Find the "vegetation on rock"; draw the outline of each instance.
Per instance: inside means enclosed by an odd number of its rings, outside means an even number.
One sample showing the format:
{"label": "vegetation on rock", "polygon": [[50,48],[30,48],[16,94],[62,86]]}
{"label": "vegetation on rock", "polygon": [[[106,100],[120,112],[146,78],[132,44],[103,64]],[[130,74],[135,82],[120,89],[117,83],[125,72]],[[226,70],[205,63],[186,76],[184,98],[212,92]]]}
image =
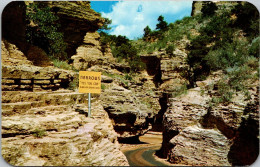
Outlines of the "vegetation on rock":
{"label": "vegetation on rock", "polygon": [[110,35],[104,32],[102,32],[100,33],[101,37],[101,42],[104,44],[110,44],[110,48],[111,46],[113,56],[117,58],[119,62],[123,61],[123,60],[129,63],[132,72],[137,72],[141,70],[144,69],[144,64],[141,62],[139,54],[137,53],[137,49],[132,45],[130,41],[126,36],[122,36],[120,35],[118,36],[114,35]]}
{"label": "vegetation on rock", "polygon": [[41,129],[37,129],[39,128],[35,129],[33,132],[33,135],[38,138],[43,138],[41,137],[46,136],[46,131]]}
{"label": "vegetation on rock", "polygon": [[[212,2],[204,2],[202,8],[201,13],[193,17],[186,17],[173,23],[169,24],[168,29],[157,36],[155,41],[151,40],[147,44],[148,34],[153,34],[153,31],[147,26],[144,30],[143,40],[139,40],[131,42],[137,49],[138,53],[143,54],[152,53],[164,49],[170,58],[174,50],[178,47],[177,43],[181,40],[187,38],[191,43],[185,48],[188,54],[186,61],[189,67],[187,71],[183,71],[184,76],[189,82],[188,88],[196,87],[196,82],[204,80],[213,72],[220,70],[224,71],[223,79],[217,83],[219,89],[218,96],[222,102],[227,102],[231,100],[233,94],[242,90],[245,96],[249,97],[248,90],[247,92],[248,86],[246,80],[251,79],[255,80],[257,75],[259,58],[259,14],[257,9],[250,3],[239,3],[227,9],[225,6],[217,5]],[[161,24],[163,19],[161,18]]]}
{"label": "vegetation on rock", "polygon": [[31,3],[28,7],[29,10],[26,14],[28,22],[30,22],[27,27],[27,40],[28,42],[45,50],[49,55],[50,56],[55,58],[58,59],[66,60],[67,58],[67,53],[65,52],[66,48],[66,43],[65,43],[63,38],[63,34],[59,31],[60,25],[58,22],[59,18],[55,15],[52,12],[50,7],[46,6],[43,5],[45,4],[39,3],[40,4]]}

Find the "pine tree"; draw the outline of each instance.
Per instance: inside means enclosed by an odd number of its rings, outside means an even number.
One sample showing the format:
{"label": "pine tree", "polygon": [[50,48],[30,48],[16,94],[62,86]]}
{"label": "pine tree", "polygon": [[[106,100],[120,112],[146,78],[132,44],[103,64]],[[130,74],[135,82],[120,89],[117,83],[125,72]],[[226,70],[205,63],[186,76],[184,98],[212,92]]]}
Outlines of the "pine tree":
{"label": "pine tree", "polygon": [[156,29],[158,30],[165,31],[168,29],[168,24],[165,20],[164,22],[164,17],[161,15],[160,15],[157,20],[158,20],[159,23],[156,25]]}
{"label": "pine tree", "polygon": [[144,29],[144,33],[143,38],[146,39],[150,36],[152,31],[149,26],[146,26]]}

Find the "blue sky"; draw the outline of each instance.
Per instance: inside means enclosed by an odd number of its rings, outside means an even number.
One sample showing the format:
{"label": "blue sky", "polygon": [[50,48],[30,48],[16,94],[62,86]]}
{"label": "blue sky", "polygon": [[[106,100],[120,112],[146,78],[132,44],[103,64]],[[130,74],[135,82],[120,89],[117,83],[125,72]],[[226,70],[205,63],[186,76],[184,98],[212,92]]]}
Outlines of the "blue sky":
{"label": "blue sky", "polygon": [[102,16],[107,18],[112,19],[111,29],[108,33],[115,35],[125,35],[130,39],[134,39],[143,36],[143,29],[148,25],[153,31],[156,27],[157,22],[158,23],[157,19],[160,15],[164,16],[165,20],[169,23],[174,22],[177,20],[181,19],[186,16],[190,16],[192,7],[192,1],[161,1],[156,1],[91,1],[91,6],[95,11],[100,12]]}

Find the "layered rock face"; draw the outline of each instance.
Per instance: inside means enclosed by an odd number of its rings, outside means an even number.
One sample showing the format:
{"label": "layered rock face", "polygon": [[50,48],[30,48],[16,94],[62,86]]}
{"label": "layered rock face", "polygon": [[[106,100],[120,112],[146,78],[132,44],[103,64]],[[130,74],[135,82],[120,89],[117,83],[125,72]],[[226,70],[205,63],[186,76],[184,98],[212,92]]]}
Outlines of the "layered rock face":
{"label": "layered rock face", "polygon": [[[81,45],[84,38],[87,32],[95,32],[98,28],[102,26],[104,19],[96,12],[90,8],[90,2],[86,1],[80,1],[72,2],[62,1],[64,2],[53,1],[39,2],[35,1],[36,4],[40,3],[50,7],[54,14],[59,17],[58,23],[62,26],[61,30],[64,36],[64,40],[67,45],[67,55],[70,57],[76,53],[76,49]],[[30,54],[34,54],[37,53],[42,52],[38,59],[42,60],[44,55],[44,59],[47,59],[43,50],[39,51],[40,48],[33,46],[26,41],[26,26],[29,26],[26,20],[26,12],[28,12],[28,5],[33,2],[26,1],[28,2],[12,2],[8,4],[5,8],[3,12],[3,38],[16,45],[26,56],[30,61]],[[40,66],[37,63],[33,65]]]}
{"label": "layered rock face", "polygon": [[[163,126],[164,124],[163,135],[163,142],[162,147],[159,153],[164,157],[168,158],[170,162],[183,164],[204,166],[219,165],[224,166],[235,165],[250,165],[255,161],[259,153],[259,128],[258,130],[259,120],[258,109],[259,105],[258,98],[257,85],[256,83],[254,89],[251,90],[252,95],[249,103],[240,99],[235,99],[230,105],[222,105],[210,107],[208,103],[210,94],[215,92],[205,93],[202,95],[200,87],[189,90],[187,94],[177,99],[169,99],[169,107],[164,115]],[[213,81],[212,77],[210,80]]]}
{"label": "layered rock face", "polygon": [[[114,130],[113,125],[107,113],[96,96],[92,99],[92,117],[88,118],[86,102],[86,95],[66,89],[77,74],[73,71],[54,68],[49,60],[43,61],[43,57],[48,55],[40,48],[28,44],[25,39],[25,15],[27,4],[24,2],[11,2],[5,9],[3,16],[3,38],[1,43],[2,49],[2,143],[2,155],[5,160],[12,165],[19,166],[114,166],[118,165],[127,166],[128,164],[126,157],[119,149],[117,134]],[[102,19],[97,13],[90,9],[89,2],[43,2],[51,7],[54,12],[60,17],[66,39],[69,45],[68,51],[71,55],[75,54],[76,48],[81,45],[84,38],[87,32],[94,32],[103,23]],[[88,44],[92,42],[88,35],[84,41]],[[38,57],[38,61],[30,61],[30,58]]]}
{"label": "layered rock face", "polygon": [[[90,2],[88,1],[78,1],[72,2],[63,1],[62,3],[58,1],[48,1],[44,3],[49,6],[52,10],[59,18],[59,24],[60,22],[62,28],[61,29],[64,35],[64,40],[68,45],[68,47],[66,51],[69,57],[70,57],[76,53],[76,49],[81,45],[87,32],[94,32],[100,28],[103,24],[104,20],[99,14],[90,8]],[[34,2],[36,3],[40,3],[42,4],[43,2]]]}
{"label": "layered rock face", "polygon": [[130,72],[130,66],[126,63],[118,63],[116,59],[113,57],[112,52],[109,45],[105,45],[100,42],[100,35],[96,32],[87,32],[84,37],[83,41],[77,49],[76,54],[71,57],[73,67],[78,70],[90,70],[106,72],[111,73]]}
{"label": "layered rock face", "polygon": [[104,81],[105,88],[100,97],[102,105],[107,112],[110,118],[113,122],[114,128],[117,133],[120,140],[138,139],[138,137],[142,135],[151,129],[151,125],[154,121],[154,117],[157,113],[160,108],[158,101],[159,96],[145,90],[150,88],[147,86],[154,83],[145,82],[141,81],[137,82],[133,81],[130,83],[123,83],[119,80],[106,77]]}
{"label": "layered rock face", "polygon": [[[129,72],[131,67],[126,63],[118,63],[112,55],[111,50],[108,46],[102,46],[99,35],[96,31],[103,23],[103,18],[90,8],[90,2],[54,2],[33,2],[43,4],[50,7],[54,14],[58,16],[66,42],[68,45],[68,53],[71,57],[73,67],[78,70],[100,71],[104,74],[102,79],[106,89],[102,94],[100,102],[109,114],[110,119],[112,119],[116,131],[120,138],[138,137],[146,132],[150,127],[150,125],[153,121],[153,117],[160,108],[158,101],[158,95],[155,95],[153,91],[149,91],[148,87],[155,87],[152,81],[143,82],[148,75],[140,77],[131,81],[123,78],[127,75],[122,72]],[[8,79],[2,83],[4,90],[35,90],[39,91],[52,90],[57,90],[61,88],[67,88],[69,84],[75,77],[77,73],[70,71],[49,67],[52,64],[40,65],[48,67],[39,67],[36,61],[27,61],[31,57],[39,57],[39,61],[42,63],[42,53],[41,55],[39,49],[28,45],[20,52],[15,54],[20,56],[19,59],[13,60],[13,50],[19,50],[20,46],[14,46],[6,41],[2,41],[3,48],[8,56],[4,56],[2,69],[3,73],[3,77]],[[23,8],[19,8],[19,5],[15,3],[5,9],[6,17],[14,6],[24,13],[29,10],[26,8],[30,2],[22,3]],[[125,118],[125,114],[130,115],[131,119],[122,123],[121,117]],[[10,23],[6,22],[6,27],[14,26],[16,20]],[[115,76],[115,78],[106,79],[106,74]],[[113,102],[118,107],[111,108]],[[21,15],[23,22],[25,16]],[[22,36],[25,31],[19,33]],[[143,94],[152,95],[147,97]],[[9,46],[17,47],[13,49]],[[26,38],[23,35],[22,39]],[[139,101],[141,98],[142,102]]]}
{"label": "layered rock face", "polygon": [[142,55],[141,58],[144,63],[146,63],[148,75],[153,76],[153,81],[156,85],[158,89],[165,93],[169,92],[173,92],[176,88],[182,85],[187,81],[179,74],[187,69],[187,65],[184,61],[187,55],[184,50],[178,49],[176,49],[173,53],[173,55],[170,55],[166,54],[164,50],[150,54],[146,55]]}
{"label": "layered rock face", "polygon": [[[163,142],[160,150],[156,154],[161,157],[167,158],[171,162],[175,164],[180,164],[204,166],[211,166],[218,165],[222,166],[239,165],[250,165],[256,160],[259,153],[259,131],[258,127],[259,121],[258,110],[259,104],[257,103],[258,99],[257,85],[255,82],[250,91],[252,95],[250,102],[244,100],[243,96],[239,95],[228,105],[223,104],[213,108],[209,103],[215,91],[211,89],[212,85],[220,79],[223,74],[219,71],[214,73],[204,81],[197,82],[198,87],[190,89],[183,95],[173,98],[176,91],[187,81],[183,78],[182,73],[187,72],[187,66],[184,62],[187,55],[185,51],[185,46],[190,42],[184,39],[179,42],[184,45],[178,45],[177,49],[173,52],[173,56],[167,55],[164,50],[140,57],[147,66],[147,71],[155,85],[157,90],[161,92],[160,101],[161,109],[156,117],[157,121],[157,127],[162,121],[163,138]],[[248,145],[246,141],[251,141]]]}
{"label": "layered rock face", "polygon": [[58,69],[51,66],[45,67],[34,66],[32,62],[27,59],[26,56],[14,45],[4,40],[1,42],[1,46],[2,55],[1,59],[2,63],[2,90],[13,90],[32,89],[36,89],[40,90],[47,89],[52,89],[67,88],[69,84],[72,80],[76,74],[71,71]]}
{"label": "layered rock face", "polygon": [[[245,100],[245,97],[239,93],[233,98],[231,103],[226,104],[212,105],[211,100],[217,88],[213,86],[224,74],[220,71],[211,74],[205,81],[196,82],[197,87],[189,90],[184,94],[177,98],[173,98],[170,96],[166,96],[164,103],[165,112],[163,112],[163,141],[161,149],[156,153],[160,156],[166,158],[171,162],[177,164],[182,164],[198,166],[217,166],[244,165],[250,165],[255,162],[259,154],[259,83],[250,83],[253,81],[247,80],[251,85],[249,89],[251,96],[250,100]],[[164,89],[164,84],[169,81],[163,81],[163,63],[162,60],[159,67],[160,71],[161,81],[160,88],[167,94],[176,92],[174,89]],[[201,14],[201,8],[205,2],[193,2],[193,15]],[[228,7],[235,4],[227,2],[217,2],[218,8],[222,5]],[[185,71],[184,67],[183,70],[172,71],[171,78]],[[170,64],[168,61],[165,66]],[[222,12],[220,10],[216,12]]]}
{"label": "layered rock face", "polygon": [[113,64],[115,64],[115,59],[112,55],[111,52],[107,51],[108,49],[109,48],[105,48],[104,51],[100,43],[100,35],[96,32],[87,32],[84,38],[83,44],[78,47],[75,56],[74,54],[71,58],[73,61],[73,65],[75,69],[80,70],[85,70],[91,67],[96,65],[99,66],[108,66],[108,67]]}
{"label": "layered rock face", "polygon": [[[119,149],[117,134],[114,130],[112,122],[97,97],[92,98],[92,118],[88,118],[87,109],[87,95],[63,89],[64,83],[69,83],[74,76],[76,72],[49,67],[42,67],[34,66],[16,46],[5,41],[2,44],[2,78],[2,155],[5,160],[12,165],[26,166],[103,166],[128,165],[127,159]],[[24,91],[24,86],[35,86],[29,91]],[[54,85],[50,83],[52,80]]]}
{"label": "layered rock face", "polygon": [[149,77],[147,77],[149,81],[154,83],[155,87],[155,92],[157,92],[159,96],[159,100],[160,108],[158,113],[156,116],[156,120],[154,124],[154,130],[162,131],[162,126],[163,116],[166,111],[168,107],[168,99],[173,96],[173,92],[175,92],[182,88],[187,82],[187,81],[182,74],[187,72],[188,66],[185,62],[185,58],[188,56],[185,49],[189,42],[185,37],[174,45],[178,47],[172,52],[174,53],[167,54],[165,50],[160,50],[160,51],[145,55],[141,55],[141,59],[146,65],[146,70]]}
{"label": "layered rock face", "polygon": [[5,160],[12,165],[25,166],[68,166],[101,166],[128,165],[126,158],[120,150],[117,141],[117,135],[114,130],[111,122],[107,114],[99,103],[92,98],[93,118],[87,118],[86,95],[64,90],[53,92],[3,92],[2,99],[2,155]]}

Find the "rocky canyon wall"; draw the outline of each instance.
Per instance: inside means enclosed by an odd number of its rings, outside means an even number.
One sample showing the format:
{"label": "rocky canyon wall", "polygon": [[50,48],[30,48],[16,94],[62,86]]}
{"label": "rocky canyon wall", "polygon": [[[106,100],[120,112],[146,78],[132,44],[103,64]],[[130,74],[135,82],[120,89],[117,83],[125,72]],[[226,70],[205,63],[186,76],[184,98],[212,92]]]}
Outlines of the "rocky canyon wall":
{"label": "rocky canyon wall", "polygon": [[[87,117],[86,95],[68,89],[68,86],[78,73],[70,70],[65,70],[53,67],[52,63],[45,52],[40,48],[27,43],[26,38],[26,21],[25,16],[27,5],[25,2],[11,2],[5,8],[2,16],[3,36],[1,43],[2,83],[2,145],[2,155],[5,161],[12,165],[19,166],[112,166],[120,165],[125,166],[129,165],[126,158],[120,150],[118,142],[118,135],[114,130],[113,124],[109,116],[101,104],[98,96],[92,97],[92,118]],[[99,40],[95,37],[99,35],[95,31],[102,25],[103,19],[95,12],[90,7],[90,2],[43,2],[51,7],[54,12],[60,17],[66,39],[69,46],[67,52],[72,55],[76,53],[76,49],[83,44],[102,50],[100,44],[91,45]],[[96,65],[95,60],[88,68]],[[96,60],[103,63],[97,56]]]}
{"label": "rocky canyon wall", "polygon": [[164,141],[162,146],[161,153],[163,156],[168,158],[170,162],[192,165],[198,165],[202,166],[206,165],[221,165],[225,166],[232,165],[250,165],[257,159],[259,152],[259,104],[258,99],[259,97],[257,83],[256,83],[251,92],[252,94],[250,102],[240,100],[234,101],[228,105],[220,105],[216,107],[209,107],[208,100],[210,94],[201,95],[201,88],[199,87],[189,90],[187,94],[178,99],[170,99],[169,107],[163,117],[164,133]]}
{"label": "rocky canyon wall", "polygon": [[[23,29],[26,23],[25,17],[27,3],[21,2],[13,2],[6,7],[4,17],[5,36],[2,40],[2,74],[5,79],[2,83],[2,137],[2,155],[7,162],[13,165],[42,165],[75,166],[82,165],[86,166],[97,165],[105,166],[120,165],[128,165],[126,158],[119,149],[117,140],[123,141],[137,139],[151,128],[155,116],[160,109],[159,100],[159,94],[155,91],[156,87],[147,72],[143,72],[132,79],[127,79],[126,73],[131,70],[127,63],[118,63],[113,56],[109,47],[101,45],[99,35],[96,31],[102,24],[103,20],[98,14],[90,9],[89,2],[45,2],[59,18],[59,22],[63,28],[65,40],[69,47],[67,51],[71,58],[73,67],[77,70],[102,71],[102,94],[93,96],[93,118],[87,118],[86,97],[76,91],[68,90],[69,85],[78,75],[76,71],[54,68],[46,53],[40,48],[27,43],[25,37],[25,31],[17,31],[18,35],[12,35],[11,31],[16,31],[18,22]],[[11,22],[7,20],[13,15],[17,15],[12,17]]]}
{"label": "rocky canyon wall", "polygon": [[[157,74],[161,76],[158,88],[169,95],[163,100],[164,111],[161,115],[162,119],[163,139],[162,147],[157,153],[157,155],[166,158],[171,162],[175,164],[179,164],[197,166],[216,166],[245,165],[251,165],[258,158],[259,152],[259,83],[251,80],[246,81],[251,85],[248,89],[251,95],[247,101],[242,94],[237,93],[231,103],[215,105],[211,103],[211,99],[216,91],[218,86],[214,86],[223,75],[222,71],[218,71],[212,74],[204,81],[197,82],[195,88],[189,89],[183,95],[176,97],[168,96],[177,91],[173,89],[186,82],[181,76],[181,72],[186,72],[187,66],[182,63],[186,61],[183,59],[187,53],[184,48],[182,55],[177,60],[173,61],[176,57],[167,59],[163,58],[165,53],[155,55],[158,59],[158,64],[157,73],[151,73],[154,77]],[[201,13],[201,9],[204,2],[193,2],[193,8],[192,15],[194,16]],[[217,5],[226,5],[228,8],[238,2],[227,3],[229,2],[218,2]],[[177,68],[170,70],[173,66],[169,66],[172,61],[177,64]],[[150,54],[147,59],[152,56]]]}

